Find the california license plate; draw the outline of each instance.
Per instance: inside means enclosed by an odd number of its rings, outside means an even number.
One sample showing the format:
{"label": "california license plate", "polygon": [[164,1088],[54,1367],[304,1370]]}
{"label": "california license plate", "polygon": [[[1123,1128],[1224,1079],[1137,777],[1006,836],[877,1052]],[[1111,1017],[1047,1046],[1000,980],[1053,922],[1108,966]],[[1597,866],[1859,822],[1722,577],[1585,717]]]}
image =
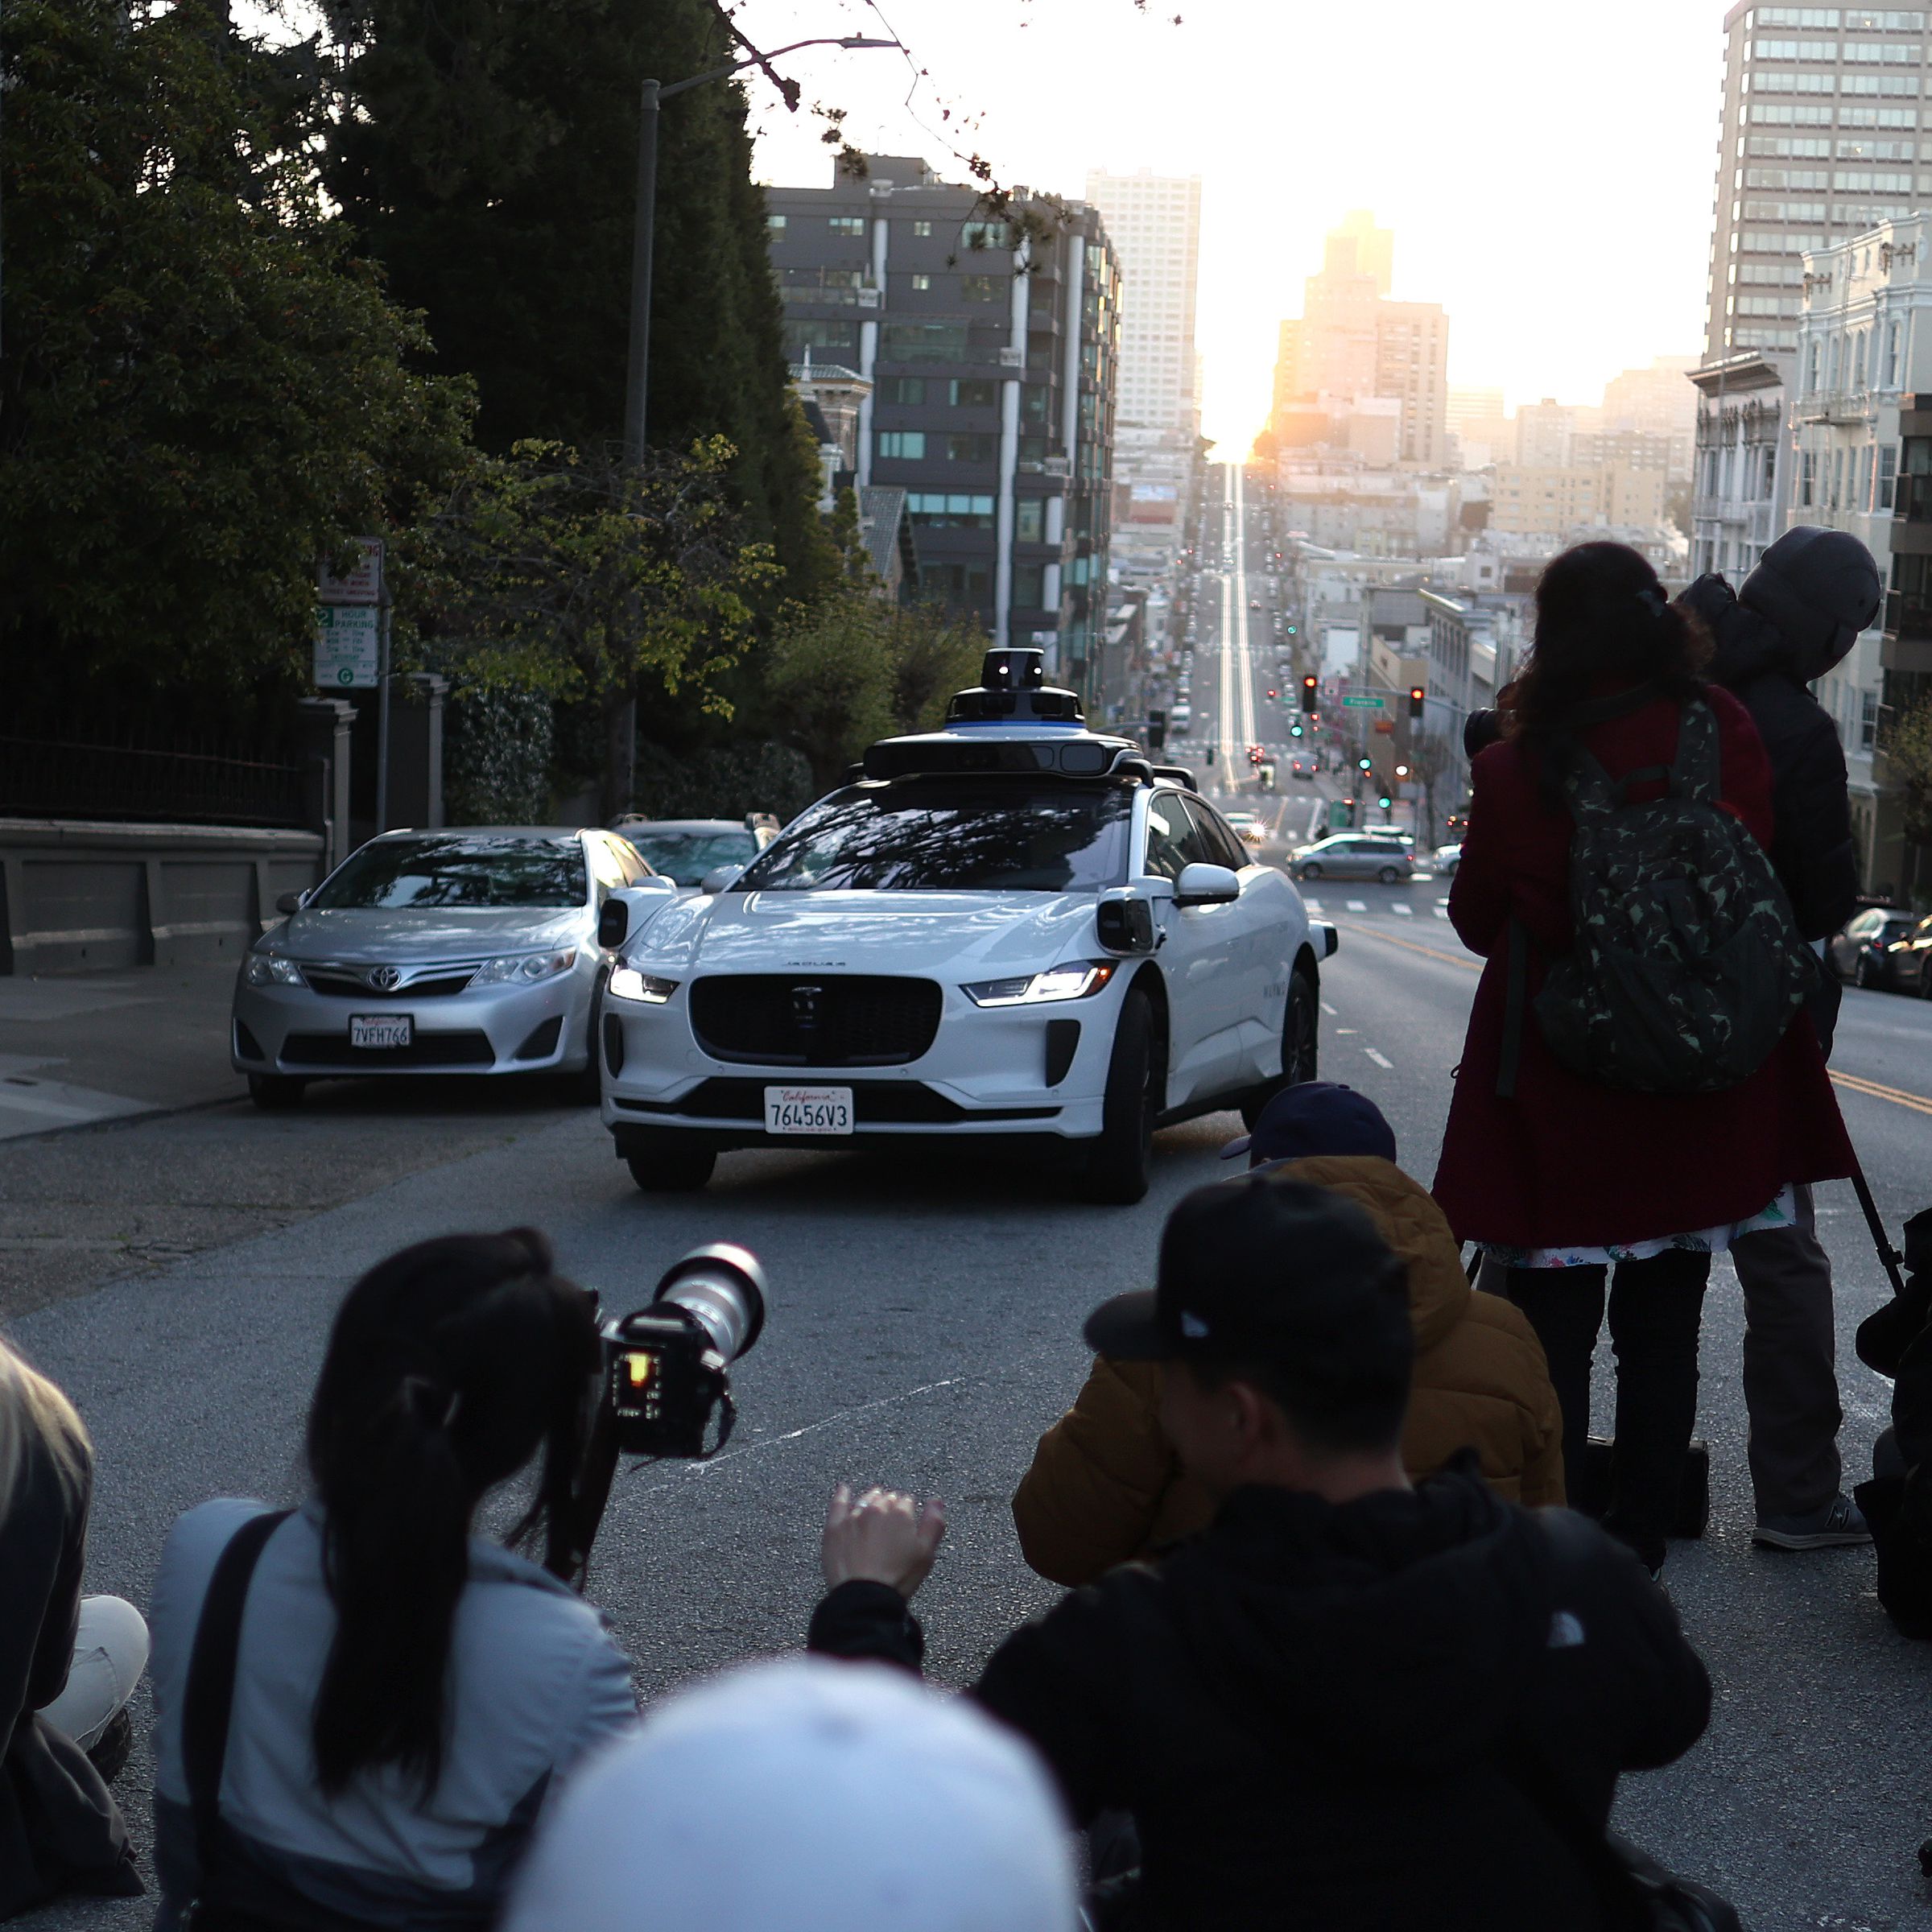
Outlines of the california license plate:
{"label": "california license plate", "polygon": [[349,1043],[352,1048],[387,1050],[407,1048],[413,1043],[413,1015],[352,1015],[349,1019]]}
{"label": "california license plate", "polygon": [[842,1087],[767,1087],[764,1090],[766,1130],[769,1133],[791,1135],[848,1135],[853,1132],[852,1089]]}

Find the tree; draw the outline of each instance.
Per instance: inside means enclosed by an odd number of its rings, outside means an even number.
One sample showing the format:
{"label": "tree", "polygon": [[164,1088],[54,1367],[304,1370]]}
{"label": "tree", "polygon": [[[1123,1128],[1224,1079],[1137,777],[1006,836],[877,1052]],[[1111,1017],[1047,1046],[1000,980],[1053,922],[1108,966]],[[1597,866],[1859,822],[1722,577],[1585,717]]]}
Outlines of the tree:
{"label": "tree", "polygon": [[865,584],[848,580],[811,608],[795,611],[764,656],[765,686],[784,740],[807,756],[817,787],[829,790],[872,741],[895,733],[935,728],[943,721],[947,698],[974,681],[987,638],[976,626],[933,606],[904,607],[889,602]]}
{"label": "tree", "polygon": [[630,807],[630,702],[642,679],[670,696],[687,691],[707,710],[724,706],[716,685],[753,633],[753,604],[776,571],[768,547],[748,541],[725,485],[734,452],[716,438],[680,457],[657,452],[635,467],[553,444],[519,443],[506,457],[476,462],[438,508],[406,535],[398,547],[402,593],[398,633],[404,644],[451,675],[457,692],[497,689],[597,704],[617,739],[605,761],[606,817]]}
{"label": "tree", "polygon": [[316,562],[409,510],[464,459],[469,386],[414,366],[428,351],[420,321],[394,305],[325,210],[303,142],[314,101],[295,56],[270,58],[202,0],[163,9],[122,0],[10,0],[0,25],[0,84],[6,90],[6,361],[0,378],[0,642],[13,689],[62,705],[187,686],[203,710],[229,695],[284,691],[306,675]]}
{"label": "tree", "polygon": [[1926,848],[1932,847],[1932,691],[1928,691],[1893,722],[1882,742],[1886,784],[1897,787],[1901,795],[1903,836],[1908,845],[1914,848],[1906,866],[1912,877],[1900,882],[1917,903],[1920,873],[1927,869],[1923,857]]}
{"label": "tree", "polygon": [[[426,313],[439,368],[473,374],[480,393],[479,438],[495,452],[533,437],[598,451],[621,437],[626,365],[640,81],[648,75],[672,81],[730,60],[738,49],[712,0],[336,0],[331,11],[350,109],[332,138],[326,181],[368,249],[385,264],[398,295]],[[756,537],[775,544],[791,597],[807,599],[823,588],[830,562],[819,534],[817,458],[789,390],[778,299],[769,265],[762,192],[752,181],[745,95],[736,84],[712,84],[666,102],[661,118],[648,436],[673,450],[720,435],[734,447],[732,477]]]}

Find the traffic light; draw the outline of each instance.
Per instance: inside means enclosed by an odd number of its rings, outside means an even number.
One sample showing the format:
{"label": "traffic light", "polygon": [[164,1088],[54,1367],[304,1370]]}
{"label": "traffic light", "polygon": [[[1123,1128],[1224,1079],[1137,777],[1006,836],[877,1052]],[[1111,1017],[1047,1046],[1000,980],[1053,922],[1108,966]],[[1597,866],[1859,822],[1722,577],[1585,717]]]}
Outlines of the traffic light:
{"label": "traffic light", "polygon": [[1294,622],[1290,621],[1286,625],[1286,634],[1292,637],[1298,634],[1298,626]]}
{"label": "traffic light", "polygon": [[1269,700],[1273,700],[1278,697],[1278,691],[1271,687],[1266,694]]}
{"label": "traffic light", "polygon": [[1394,776],[1398,781],[1409,776],[1410,768],[1406,763],[1398,763],[1394,767]]}
{"label": "traffic light", "polygon": [[1391,795],[1385,792],[1379,795],[1378,803],[1380,808],[1385,811],[1391,808],[1393,802]]}
{"label": "traffic light", "polygon": [[1365,755],[1358,758],[1356,764],[1357,769],[1364,774],[1371,772],[1373,769],[1373,760]]}
{"label": "traffic light", "polygon": [[1315,712],[1318,686],[1318,679],[1311,674],[1302,676],[1301,682],[1301,708],[1304,712],[1311,714]]}
{"label": "traffic light", "polygon": [[1410,687],[1408,695],[1408,716],[1412,720],[1418,720],[1423,716],[1426,689],[1422,685]]}
{"label": "traffic light", "polygon": [[1298,739],[1304,736],[1304,728],[1298,721],[1291,724],[1290,728],[1290,736]]}

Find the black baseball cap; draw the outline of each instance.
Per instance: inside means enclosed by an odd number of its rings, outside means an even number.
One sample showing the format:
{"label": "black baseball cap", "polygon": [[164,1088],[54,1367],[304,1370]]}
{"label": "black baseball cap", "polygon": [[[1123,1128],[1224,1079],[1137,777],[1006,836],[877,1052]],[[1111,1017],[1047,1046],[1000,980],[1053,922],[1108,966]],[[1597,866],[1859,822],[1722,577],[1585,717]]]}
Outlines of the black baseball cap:
{"label": "black baseball cap", "polygon": [[1195,1190],[1176,1204],[1163,1230],[1156,1289],[1117,1295],[1096,1309],[1084,1324],[1084,1337],[1098,1355],[1129,1360],[1185,1360],[1191,1356],[1232,1360],[1294,1360],[1317,1356],[1344,1377],[1380,1383],[1397,1373],[1406,1380],[1414,1351],[1404,1269],[1363,1211],[1335,1193],[1263,1170]]}

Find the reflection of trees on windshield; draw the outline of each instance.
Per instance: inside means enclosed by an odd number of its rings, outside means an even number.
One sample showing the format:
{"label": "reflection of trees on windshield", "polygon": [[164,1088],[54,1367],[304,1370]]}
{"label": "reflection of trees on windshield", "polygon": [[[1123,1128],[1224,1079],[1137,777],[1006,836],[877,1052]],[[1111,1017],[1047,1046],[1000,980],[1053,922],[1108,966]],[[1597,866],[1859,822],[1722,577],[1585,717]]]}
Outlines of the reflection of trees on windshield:
{"label": "reflection of trees on windshield", "polygon": [[758,851],[755,836],[743,832],[713,834],[663,835],[625,834],[654,871],[683,883],[695,882],[717,865],[747,864]]}
{"label": "reflection of trees on windshield", "polygon": [[915,780],[875,791],[852,791],[832,796],[773,846],[740,881],[740,890],[1096,890],[1124,878],[1132,793],[1124,786],[1099,788],[938,786]]}
{"label": "reflection of trees on windshield", "polygon": [[582,849],[577,841],[502,840],[447,837],[374,844],[354,854],[309,902],[320,910],[574,908],[586,902],[588,886]]}

